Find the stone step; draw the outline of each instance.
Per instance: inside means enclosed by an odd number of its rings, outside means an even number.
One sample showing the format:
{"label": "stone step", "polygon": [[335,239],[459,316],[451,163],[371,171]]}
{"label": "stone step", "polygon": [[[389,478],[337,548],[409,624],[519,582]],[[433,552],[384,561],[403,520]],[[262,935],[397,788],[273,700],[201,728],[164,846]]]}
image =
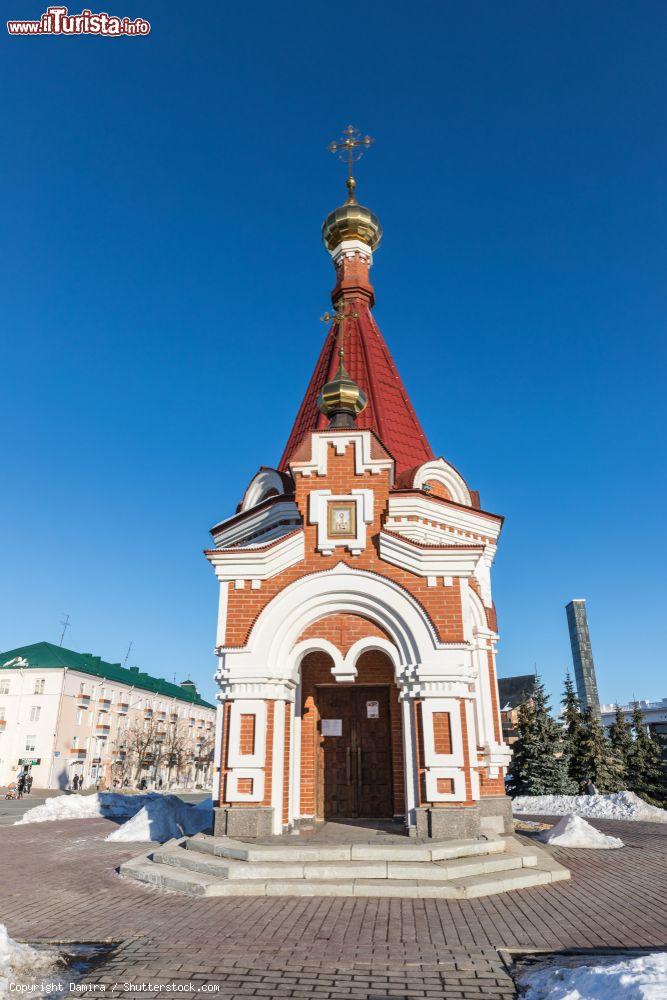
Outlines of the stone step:
{"label": "stone step", "polygon": [[246,862],[278,862],[287,861],[299,863],[322,862],[377,861],[396,862],[407,861],[424,862],[448,860],[505,852],[506,840],[500,837],[478,840],[454,840],[413,845],[407,837],[405,844],[373,844],[310,845],[298,843],[298,839],[274,845],[254,845],[228,838],[215,838],[201,833],[188,839],[186,843],[187,850]]}
{"label": "stone step", "polygon": [[295,862],[290,860],[270,862],[240,861],[214,855],[206,855],[179,847],[155,850],[152,855],[154,863],[201,873],[222,879],[280,881],[303,879],[315,882],[349,880],[406,880],[443,881],[500,871],[506,871],[535,865],[538,857],[528,849],[491,856],[476,856],[436,862],[426,861],[399,862],[385,861],[348,861],[336,863],[327,861]]}
{"label": "stone step", "polygon": [[540,858],[536,866],[514,871],[502,871],[459,878],[455,881],[439,883],[431,881],[395,879],[348,879],[314,882],[303,879],[291,880],[250,880],[222,879],[196,872],[174,869],[167,865],[153,863],[146,858],[136,859],[121,866],[121,874],[161,888],[190,895],[207,897],[251,895],[256,896],[323,896],[413,898],[470,899],[526,888],[546,885],[559,880],[569,879],[569,872],[548,856],[546,862]]}

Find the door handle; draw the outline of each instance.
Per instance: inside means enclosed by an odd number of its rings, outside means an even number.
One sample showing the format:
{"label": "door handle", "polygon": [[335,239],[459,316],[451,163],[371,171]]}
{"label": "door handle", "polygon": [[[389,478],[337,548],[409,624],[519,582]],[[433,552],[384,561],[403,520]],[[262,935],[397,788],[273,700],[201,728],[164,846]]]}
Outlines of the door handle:
{"label": "door handle", "polygon": [[346,749],[346,777],[348,785],[350,784],[351,780],[351,751],[349,745]]}
{"label": "door handle", "polygon": [[361,794],[362,786],[362,750],[360,746],[357,749],[357,782],[360,795]]}

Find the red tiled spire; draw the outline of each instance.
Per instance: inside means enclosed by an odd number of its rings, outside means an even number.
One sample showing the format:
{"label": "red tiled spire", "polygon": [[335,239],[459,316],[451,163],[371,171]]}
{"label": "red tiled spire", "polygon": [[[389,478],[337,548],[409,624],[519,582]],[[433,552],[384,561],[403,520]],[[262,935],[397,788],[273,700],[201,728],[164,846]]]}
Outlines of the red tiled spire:
{"label": "red tiled spire", "polygon": [[[351,377],[367,394],[368,404],[355,421],[361,429],[372,429],[395,458],[397,473],[420,465],[434,457],[385,341],[372,316],[373,292],[369,279],[370,256],[355,249],[351,253],[339,255],[336,268],[337,283],[331,297],[335,307],[343,305],[347,316],[354,311],[358,317],[343,320],[345,367]],[[286,470],[290,458],[307,433],[328,427],[328,420],[318,409],[317,398],[324,385],[335,375],[338,365],[335,323],[328,333],[279,465],[280,470]]]}

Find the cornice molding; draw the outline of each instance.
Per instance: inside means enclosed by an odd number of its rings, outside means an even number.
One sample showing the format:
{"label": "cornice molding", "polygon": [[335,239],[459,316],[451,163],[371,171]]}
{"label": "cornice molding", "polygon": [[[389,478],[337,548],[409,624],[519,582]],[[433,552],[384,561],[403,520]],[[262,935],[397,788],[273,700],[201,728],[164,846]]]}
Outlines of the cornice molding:
{"label": "cornice molding", "polygon": [[209,550],[206,555],[213,566],[219,581],[244,580],[254,579],[266,580],[276,576],[305,558],[305,543],[303,530],[292,531],[283,541],[277,541],[270,545],[255,548],[251,547]]}
{"label": "cornice molding", "polygon": [[256,507],[235,515],[211,529],[214,545],[221,549],[243,544],[252,538],[252,544],[261,545],[275,538],[291,532],[302,524],[302,519],[293,497],[273,497],[262,502]]}
{"label": "cornice molding", "polygon": [[323,476],[327,475],[329,445],[332,444],[337,455],[343,455],[350,444],[354,446],[355,460],[355,474],[360,475],[367,473],[376,475],[386,470],[390,475],[390,486],[393,485],[394,461],[388,457],[372,458],[372,433],[367,430],[352,430],[344,432],[336,431],[312,432],[311,437],[311,457],[307,460],[289,462],[292,474],[299,472],[304,478],[314,475]]}
{"label": "cornice molding", "polygon": [[429,548],[393,533],[381,531],[379,537],[379,551],[381,559],[407,570],[419,576],[426,577],[450,576],[468,577],[474,574],[478,564],[484,553],[484,545],[466,545],[436,546]]}

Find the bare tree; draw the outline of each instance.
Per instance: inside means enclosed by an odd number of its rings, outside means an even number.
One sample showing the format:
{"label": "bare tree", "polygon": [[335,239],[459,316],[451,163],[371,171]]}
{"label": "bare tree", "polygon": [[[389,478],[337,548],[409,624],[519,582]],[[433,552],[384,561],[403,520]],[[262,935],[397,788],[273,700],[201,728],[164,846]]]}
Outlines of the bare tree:
{"label": "bare tree", "polygon": [[198,737],[196,741],[196,747],[194,756],[195,768],[195,782],[199,772],[203,771],[206,776],[213,759],[215,741],[212,733],[205,733]]}
{"label": "bare tree", "polygon": [[163,759],[166,763],[167,769],[167,786],[171,785],[172,777],[174,773],[179,777],[182,772],[186,759],[188,743],[187,729],[183,724],[173,720],[167,727],[164,741],[162,746],[163,752]]}
{"label": "bare tree", "polygon": [[124,748],[126,753],[128,773],[134,768],[135,774],[135,783],[140,780],[142,771],[145,766],[159,764],[162,757],[163,733],[163,724],[152,716],[148,716],[142,721],[137,720],[124,731]]}

